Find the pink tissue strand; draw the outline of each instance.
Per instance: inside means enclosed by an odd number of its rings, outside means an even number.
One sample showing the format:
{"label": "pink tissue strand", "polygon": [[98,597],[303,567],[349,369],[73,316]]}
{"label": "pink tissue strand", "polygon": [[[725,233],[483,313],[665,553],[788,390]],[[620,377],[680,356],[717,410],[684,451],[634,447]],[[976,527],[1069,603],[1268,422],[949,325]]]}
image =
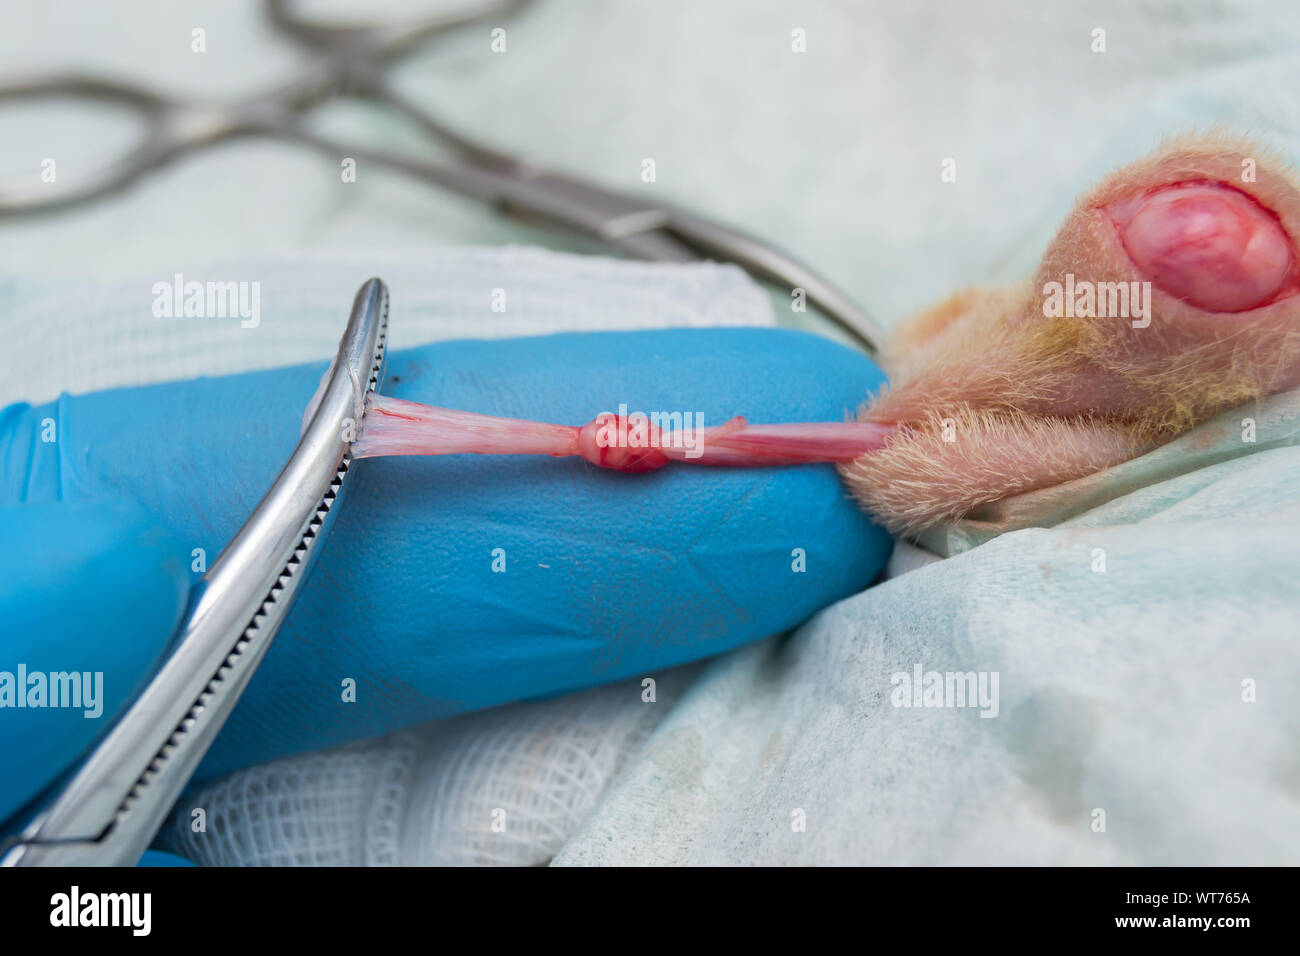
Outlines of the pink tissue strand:
{"label": "pink tissue strand", "polygon": [[872,422],[751,425],[739,415],[720,426],[687,431],[684,435],[647,426],[648,441],[635,446],[611,445],[601,439],[622,424],[615,415],[602,416],[581,427],[559,425],[483,415],[421,404],[372,393],[367,399],[367,408],[360,434],[352,446],[353,458],[405,455],[476,454],[529,454],[582,457],[593,464],[626,472],[652,471],[674,460],[687,463],[742,467],[849,461],[883,446],[896,427]]}

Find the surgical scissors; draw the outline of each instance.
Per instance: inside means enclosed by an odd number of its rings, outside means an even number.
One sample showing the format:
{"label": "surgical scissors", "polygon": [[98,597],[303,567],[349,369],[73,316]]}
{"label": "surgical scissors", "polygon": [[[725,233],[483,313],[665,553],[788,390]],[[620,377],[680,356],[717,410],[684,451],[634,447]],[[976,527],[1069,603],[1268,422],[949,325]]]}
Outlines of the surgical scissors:
{"label": "surgical scissors", "polygon": [[266,652],[309,573],[347,485],[351,459],[348,437],[363,415],[365,396],[383,383],[389,300],[384,282],[370,278],[357,293],[336,357],[326,374],[298,444],[262,501],[197,585],[173,651],[143,691],[54,797],[16,836],[0,848],[0,866],[134,865],[141,857],[226,720]]}
{"label": "surgical scissors", "polygon": [[[685,262],[708,258],[735,263],[757,277],[789,291],[802,289],[807,300],[874,356],[884,338],[874,320],[827,280],[767,242],[739,230],[669,205],[647,202],[559,172],[552,172],[486,146],[450,127],[386,81],[385,67],[420,41],[451,27],[512,13],[528,0],[495,0],[398,24],[329,24],[300,17],[289,0],[266,0],[266,12],[273,26],[313,56],[302,75],[284,85],[238,102],[211,104],[178,100],[129,83],[77,74],[63,74],[0,85],[0,98],[66,97],[120,104],[142,115],[146,132],[132,150],[74,184],[33,183],[25,188],[0,185],[0,216],[83,202],[125,187],[148,171],[187,153],[235,136],[260,135],[291,139],[332,155],[366,161],[487,202],[508,214],[576,231],[644,260]],[[304,113],[327,99],[342,93],[367,98],[406,116],[430,138],[450,146],[463,162],[448,165],[338,141],[309,129]]]}

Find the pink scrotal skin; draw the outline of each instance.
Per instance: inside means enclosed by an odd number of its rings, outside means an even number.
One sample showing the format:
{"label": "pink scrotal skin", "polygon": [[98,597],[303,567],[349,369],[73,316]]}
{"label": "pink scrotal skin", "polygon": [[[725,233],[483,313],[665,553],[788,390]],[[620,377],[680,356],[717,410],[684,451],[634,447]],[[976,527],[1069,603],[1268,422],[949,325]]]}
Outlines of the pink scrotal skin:
{"label": "pink scrotal skin", "polygon": [[[883,448],[840,468],[857,498],[892,531],[908,533],[962,517],[987,502],[1082,477],[1128,460],[1178,435],[1215,413],[1300,384],[1300,252],[1300,193],[1284,161],[1255,144],[1217,135],[1179,139],[1108,177],[1082,197],[1048,247],[1036,275],[1025,284],[961,292],[899,327],[884,358],[892,387],[872,400],[860,417],[898,428]],[[1047,306],[1048,291],[1081,284],[1142,289],[1146,315],[1074,311],[1065,316]]]}
{"label": "pink scrotal skin", "polygon": [[1240,190],[1222,183],[1208,182],[1171,183],[1112,203],[1105,208],[1118,231],[1120,240],[1135,265],[1164,291],[1206,311],[1233,313],[1253,310],[1296,291],[1296,265],[1292,247],[1276,216]]}
{"label": "pink scrotal skin", "polygon": [[580,427],[482,415],[371,394],[368,398],[363,427],[351,450],[354,458],[400,455],[482,454],[526,454],[581,457],[594,465],[630,473],[653,471],[673,461],[716,466],[750,467],[848,461],[882,446],[892,427],[868,422],[753,425],[738,416],[717,427],[694,430],[688,435],[664,432],[648,424],[643,435],[621,444],[612,437],[637,433],[615,415],[601,416]]}

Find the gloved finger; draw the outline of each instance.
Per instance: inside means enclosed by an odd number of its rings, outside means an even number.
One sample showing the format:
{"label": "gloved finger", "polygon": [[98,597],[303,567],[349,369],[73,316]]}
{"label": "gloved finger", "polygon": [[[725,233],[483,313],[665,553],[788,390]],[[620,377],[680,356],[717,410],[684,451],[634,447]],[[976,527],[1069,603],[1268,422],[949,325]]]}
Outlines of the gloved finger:
{"label": "gloved finger", "polygon": [[[852,503],[830,465],[738,470],[680,465],[642,476],[606,472],[575,458],[464,456],[357,461],[334,528],[306,590],[199,773],[204,776],[301,750],[323,747],[468,710],[571,690],[707,656],[788,629],[816,610],[869,584],[887,558],[891,540]],[[755,422],[841,420],[884,380],[870,360],[821,337],[775,329],[712,329],[558,335],[527,339],[439,343],[390,356],[386,394],[489,414],[581,425],[603,411],[698,412],[708,426],[742,413]],[[9,487],[26,480],[30,494],[135,494],[167,515],[185,547],[215,555],[245,519],[296,444],[301,416],[325,368],[320,364],[75,397],[26,412],[10,430],[10,445],[36,449],[24,475],[9,467]],[[56,419],[62,432],[54,446],[30,438],[42,418]]]}
{"label": "gloved finger", "polygon": [[110,726],[115,716],[133,699],[159,661],[184,609],[188,591],[188,574],[177,542],[143,508],[124,500],[50,501],[0,508],[0,525],[6,532],[0,551],[0,822],[9,817],[51,783]]}

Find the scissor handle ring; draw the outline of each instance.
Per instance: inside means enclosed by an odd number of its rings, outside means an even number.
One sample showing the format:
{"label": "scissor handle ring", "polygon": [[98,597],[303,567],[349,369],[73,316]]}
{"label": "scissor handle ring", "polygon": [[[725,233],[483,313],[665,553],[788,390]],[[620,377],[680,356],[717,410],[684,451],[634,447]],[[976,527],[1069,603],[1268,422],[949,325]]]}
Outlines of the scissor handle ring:
{"label": "scissor handle ring", "polygon": [[355,23],[317,19],[299,13],[297,0],[264,0],[268,20],[279,30],[310,49],[340,53],[379,53],[391,55],[436,32],[489,17],[512,13],[530,0],[491,0],[487,3],[393,22]]}
{"label": "scissor handle ring", "polygon": [[0,81],[0,100],[38,99],[58,97],[86,102],[101,102],[124,106],[144,121],[142,131],[132,146],[88,174],[75,184],[32,182],[28,184],[0,181],[0,214],[42,211],[79,202],[110,193],[126,185],[148,170],[199,139],[174,135],[168,125],[169,120],[184,108],[146,89],[122,82],[91,76],[70,73],[8,83]]}

